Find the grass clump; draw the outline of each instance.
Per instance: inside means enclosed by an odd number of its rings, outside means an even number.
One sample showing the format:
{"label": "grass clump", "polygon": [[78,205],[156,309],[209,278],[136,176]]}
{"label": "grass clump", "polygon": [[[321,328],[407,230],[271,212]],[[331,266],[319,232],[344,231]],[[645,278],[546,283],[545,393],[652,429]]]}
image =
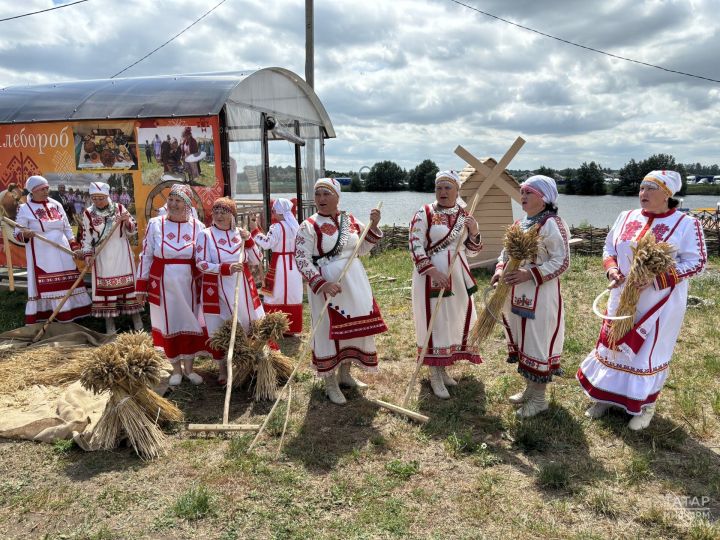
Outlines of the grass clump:
{"label": "grass clump", "polygon": [[539,468],[537,480],[538,484],[543,488],[556,490],[565,489],[569,486],[570,480],[570,476],[566,464],[554,462],[549,462]]}
{"label": "grass clump", "polygon": [[172,513],[175,517],[191,521],[202,519],[206,517],[215,515],[213,496],[204,484],[198,486],[194,486],[180,496],[172,507]]}
{"label": "grass clump", "polygon": [[595,513],[601,516],[604,516],[611,519],[617,519],[620,513],[611,493],[605,489],[601,489],[589,497],[587,504],[590,509]]}
{"label": "grass clump", "polygon": [[407,462],[400,460],[394,460],[387,463],[385,467],[390,475],[406,481],[410,479],[414,475],[418,473],[420,469],[420,465],[418,461],[414,460]]}

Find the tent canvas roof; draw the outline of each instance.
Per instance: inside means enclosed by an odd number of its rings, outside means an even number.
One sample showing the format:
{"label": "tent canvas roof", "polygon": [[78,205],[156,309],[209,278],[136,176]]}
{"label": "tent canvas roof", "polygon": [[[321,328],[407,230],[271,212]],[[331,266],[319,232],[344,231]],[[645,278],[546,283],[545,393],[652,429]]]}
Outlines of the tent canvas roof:
{"label": "tent canvas roof", "polygon": [[0,124],[59,121],[104,120],[197,116],[217,115],[226,103],[300,121],[322,126],[326,137],[336,137],[329,117],[318,97],[307,83],[291,71],[276,66],[251,72],[217,73],[78,81],[32,85],[11,86],[0,89]]}

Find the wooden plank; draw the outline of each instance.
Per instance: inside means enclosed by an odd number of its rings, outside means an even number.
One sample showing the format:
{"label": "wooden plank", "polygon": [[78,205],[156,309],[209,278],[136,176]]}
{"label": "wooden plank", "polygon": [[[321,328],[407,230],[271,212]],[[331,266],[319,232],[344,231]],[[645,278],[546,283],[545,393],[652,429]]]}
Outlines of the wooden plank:
{"label": "wooden plank", "polygon": [[[490,168],[482,163],[482,162],[461,146],[459,146],[455,149],[455,153],[483,175],[486,176],[489,174]],[[493,182],[493,185],[498,187],[510,197],[520,203],[520,200],[519,190],[516,183],[515,186],[511,185],[507,179],[501,176]],[[489,188],[487,188],[483,194],[484,195]],[[520,145],[524,144],[524,140]]]}
{"label": "wooden plank", "polygon": [[260,424],[189,424],[187,428],[190,431],[220,432],[247,431],[256,431],[260,429]]}

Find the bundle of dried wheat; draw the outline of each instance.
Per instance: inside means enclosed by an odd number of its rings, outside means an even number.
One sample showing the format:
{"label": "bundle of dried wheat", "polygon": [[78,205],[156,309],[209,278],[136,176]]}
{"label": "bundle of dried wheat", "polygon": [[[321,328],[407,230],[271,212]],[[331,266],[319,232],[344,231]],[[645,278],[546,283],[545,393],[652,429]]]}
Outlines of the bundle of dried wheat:
{"label": "bundle of dried wheat", "polygon": [[92,348],[77,346],[68,346],[58,347],[43,346],[37,347],[14,349],[3,352],[0,356],[0,394],[9,394],[33,385],[56,386],[63,386],[68,385],[78,380],[92,353]]}
{"label": "bundle of dried wheat", "polygon": [[180,421],[183,417],[182,413],[174,404],[155,393],[150,387],[159,383],[164,372],[165,359],[153,346],[151,337],[144,333],[120,334],[116,341],[94,350],[80,378],[83,386],[95,393],[110,392],[110,399],[92,437],[103,449],[114,449],[122,438],[127,437],[136,452],[144,459],[153,459],[163,454],[167,446],[166,438],[156,424],[161,421]]}
{"label": "bundle of dried wheat", "polygon": [[641,291],[659,275],[668,272],[674,265],[675,247],[665,242],[657,242],[654,233],[650,232],[637,241],[637,245],[632,247],[633,259],[624,287],[621,293],[618,307],[615,316],[629,316],[627,319],[612,320],[608,340],[610,349],[617,350],[617,343],[634,327],[634,318]]}
{"label": "bundle of dried wheat", "polygon": [[[241,331],[237,332],[233,356],[233,385],[237,387],[247,383],[254,384],[254,397],[255,401],[266,400],[275,400],[278,384],[286,381],[293,369],[291,360],[280,352],[273,350],[268,346],[268,341],[278,341],[290,326],[286,314],[279,312],[274,312],[266,315],[261,319],[252,322],[249,335]],[[231,331],[231,321],[227,321],[213,335],[210,340],[210,346],[226,353],[229,347]]]}
{"label": "bundle of dried wheat", "polygon": [[477,346],[490,336],[510,291],[512,287],[503,281],[503,275],[518,269],[524,261],[531,261],[536,258],[538,251],[539,229],[535,224],[524,232],[518,223],[508,227],[503,240],[504,249],[509,258],[503,269],[503,273],[500,278],[486,305],[483,309],[471,332],[470,339]]}

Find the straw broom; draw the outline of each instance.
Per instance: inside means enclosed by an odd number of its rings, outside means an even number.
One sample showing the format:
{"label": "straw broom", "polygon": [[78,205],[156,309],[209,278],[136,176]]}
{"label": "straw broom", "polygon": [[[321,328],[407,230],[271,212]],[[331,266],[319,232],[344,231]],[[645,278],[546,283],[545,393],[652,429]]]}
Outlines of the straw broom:
{"label": "straw broom", "polygon": [[610,324],[610,329],[608,343],[611,350],[617,351],[617,344],[633,327],[635,314],[642,289],[655,279],[655,277],[668,271],[674,266],[674,256],[675,248],[666,242],[657,242],[654,233],[650,232],[637,241],[636,246],[632,247],[633,258],[630,270],[624,287],[621,293],[616,316],[628,316],[619,320],[613,320]]}
{"label": "straw broom", "polygon": [[524,261],[533,261],[537,255],[538,249],[539,229],[537,225],[530,227],[527,231],[523,231],[518,223],[507,228],[503,241],[504,249],[509,258],[498,281],[497,285],[470,333],[470,341],[478,346],[491,335],[512,286],[504,282],[503,278],[507,273],[517,270]]}

